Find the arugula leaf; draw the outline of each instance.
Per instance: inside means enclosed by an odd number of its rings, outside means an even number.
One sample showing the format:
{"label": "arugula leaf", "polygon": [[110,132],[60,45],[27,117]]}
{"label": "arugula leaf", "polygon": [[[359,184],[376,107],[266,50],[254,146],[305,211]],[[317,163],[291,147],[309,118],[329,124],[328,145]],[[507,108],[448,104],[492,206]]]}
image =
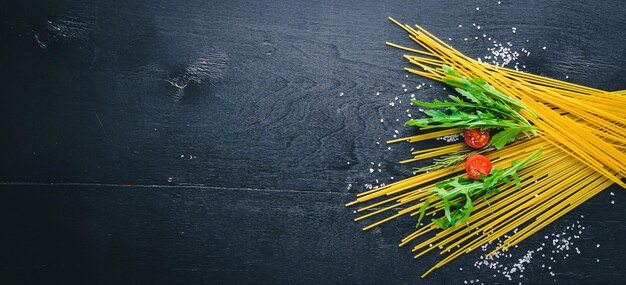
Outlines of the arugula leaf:
{"label": "arugula leaf", "polygon": [[473,201],[482,197],[482,198],[489,206],[488,198],[501,191],[494,186],[503,183],[510,184],[514,181],[519,190],[521,187],[521,182],[517,172],[542,155],[542,149],[539,149],[526,158],[520,161],[513,161],[510,167],[503,170],[494,168],[490,174],[486,176],[481,176],[481,180],[469,180],[459,176],[448,180],[437,183],[434,188],[430,191],[431,195],[426,199],[419,211],[420,215],[416,228],[419,224],[424,216],[430,202],[430,199],[437,198],[441,199],[443,206],[444,216],[437,219],[432,219],[432,222],[442,229],[455,226],[460,223],[466,222],[470,216],[473,209]]}
{"label": "arugula leaf", "polygon": [[450,222],[447,220],[443,218],[438,218],[440,219],[432,219],[432,222],[438,226],[439,228],[444,229],[448,228],[450,226]]}
{"label": "arugula leaf", "polygon": [[448,114],[438,110],[425,110],[424,113],[430,117],[428,118],[413,119],[406,122],[405,125],[419,127],[422,129],[443,128],[459,127],[464,128],[477,128],[486,129],[503,127],[506,128],[517,128],[520,126],[514,121],[497,118],[492,112],[485,112],[477,111],[474,113],[468,113],[461,110],[454,106],[450,106],[446,109],[451,112]]}
{"label": "arugula leaf", "polygon": [[513,106],[518,111],[522,109],[526,109],[527,110],[525,106],[499,91],[489,84],[484,80],[478,77],[469,79],[467,77],[463,76],[458,73],[450,66],[444,64],[442,67],[447,76],[442,80],[447,84],[455,87],[459,87],[472,93],[483,93],[492,97],[497,100],[507,103],[507,105]]}
{"label": "arugula leaf", "polygon": [[511,127],[513,128],[508,128],[501,131],[492,136],[491,140],[490,145],[494,146],[498,150],[502,148],[507,144],[516,140],[519,134],[527,131],[531,131],[533,128],[517,127]]}
{"label": "arugula leaf", "polygon": [[425,211],[428,207],[430,202],[430,198],[427,198],[423,203],[421,207],[420,208],[420,213],[417,224],[416,223],[416,228],[419,227],[420,224],[425,214]]}
{"label": "arugula leaf", "polygon": [[453,87],[462,97],[449,95],[450,101],[435,100],[431,103],[415,100],[411,101],[413,105],[429,109],[422,111],[429,117],[409,120],[404,125],[413,126],[423,129],[444,128],[456,127],[466,129],[478,128],[483,130],[488,129],[503,129],[494,135],[490,145],[500,149],[517,138],[520,133],[524,133],[528,137],[537,135],[535,128],[518,112],[523,109],[528,111],[524,105],[499,91],[480,78],[470,78],[460,75],[451,66],[443,65],[442,67],[446,75],[442,80]]}

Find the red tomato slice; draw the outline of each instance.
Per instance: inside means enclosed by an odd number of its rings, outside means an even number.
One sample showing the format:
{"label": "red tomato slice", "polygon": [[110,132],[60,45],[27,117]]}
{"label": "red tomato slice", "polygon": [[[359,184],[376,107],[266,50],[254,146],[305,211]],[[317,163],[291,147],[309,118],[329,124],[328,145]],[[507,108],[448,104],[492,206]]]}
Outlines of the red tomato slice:
{"label": "red tomato slice", "polygon": [[479,154],[475,154],[466,159],[465,167],[467,173],[470,178],[476,180],[480,180],[479,175],[487,176],[492,170],[492,165],[489,159],[484,156]]}
{"label": "red tomato slice", "polygon": [[484,147],[488,143],[490,139],[490,135],[488,131],[487,130],[473,129],[468,129],[464,131],[464,139],[465,141],[470,147],[478,149]]}

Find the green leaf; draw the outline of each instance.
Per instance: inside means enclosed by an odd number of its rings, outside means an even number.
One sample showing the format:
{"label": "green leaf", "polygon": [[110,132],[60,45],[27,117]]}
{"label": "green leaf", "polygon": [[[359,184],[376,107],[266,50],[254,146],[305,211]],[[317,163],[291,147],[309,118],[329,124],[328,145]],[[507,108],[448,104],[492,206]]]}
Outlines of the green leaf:
{"label": "green leaf", "polygon": [[512,181],[510,180],[506,177],[502,177],[503,182],[506,184],[511,184]]}
{"label": "green leaf", "polygon": [[425,111],[430,118],[407,122],[406,126],[415,126],[423,129],[456,127],[468,129],[472,128],[489,129],[500,128],[508,132],[495,136],[496,140],[492,145],[499,149],[515,139],[520,132],[524,132],[526,136],[537,135],[535,128],[518,111],[522,109],[529,110],[518,101],[504,94],[480,78],[468,78],[457,73],[451,66],[443,65],[442,68],[446,75],[442,81],[454,87],[459,94],[469,102],[463,101],[459,96],[449,95],[450,101],[439,101],[435,99],[433,103],[421,102],[416,100],[412,101],[414,105],[432,109],[445,109],[449,114],[440,111],[432,113]]}
{"label": "green leaf", "polygon": [[517,189],[521,189],[521,182],[518,174],[516,172],[510,175],[513,177],[516,184]]}
{"label": "green leaf", "polygon": [[440,228],[443,229],[444,229],[448,228],[448,224],[447,220],[441,219],[432,219],[431,221]]}
{"label": "green leaf", "polygon": [[498,150],[502,148],[508,143],[514,141],[517,137],[517,136],[521,131],[521,129],[517,128],[510,128],[501,131],[492,136],[490,144],[496,148]]}
{"label": "green leaf", "polygon": [[466,90],[459,88],[455,88],[456,91],[471,102],[472,102],[476,104],[482,104],[481,100],[480,100],[474,95],[470,92]]}
{"label": "green leaf", "polygon": [[483,197],[483,199],[487,205],[490,210],[490,211],[493,215],[493,209],[492,209],[489,201],[488,200],[490,196],[489,192],[487,192]]}
{"label": "green leaf", "polygon": [[543,150],[539,149],[521,161],[515,161],[511,163],[511,167],[503,170],[494,168],[490,174],[486,176],[482,176],[482,181],[470,180],[460,176],[437,183],[436,187],[430,190],[431,196],[426,199],[420,209],[420,216],[418,220],[418,226],[425,213],[431,198],[437,197],[442,200],[444,212],[444,216],[438,219],[431,219],[439,228],[445,229],[449,227],[453,227],[468,220],[473,210],[473,201],[482,197],[490,208],[489,197],[501,191],[495,186],[502,183],[512,184],[510,177],[514,180],[517,186],[521,188],[521,183],[517,171],[524,167],[536,159],[541,155]]}
{"label": "green leaf", "polygon": [[416,228],[419,227],[420,223],[424,216],[427,208],[428,208],[430,201],[430,197],[426,199],[420,208],[420,213],[417,224],[416,223]]}
{"label": "green leaf", "polygon": [[452,213],[452,214],[448,224],[454,229],[456,225],[457,221],[457,218],[459,214],[459,208]]}
{"label": "green leaf", "polygon": [[448,200],[447,199],[443,199],[444,208],[444,212],[445,216],[446,217],[448,221],[452,221],[450,210],[450,205]]}
{"label": "green leaf", "polygon": [[473,207],[472,200],[469,195],[466,195],[466,202],[463,208],[462,215],[462,217],[458,220],[464,222],[468,219],[470,215],[473,210]]}

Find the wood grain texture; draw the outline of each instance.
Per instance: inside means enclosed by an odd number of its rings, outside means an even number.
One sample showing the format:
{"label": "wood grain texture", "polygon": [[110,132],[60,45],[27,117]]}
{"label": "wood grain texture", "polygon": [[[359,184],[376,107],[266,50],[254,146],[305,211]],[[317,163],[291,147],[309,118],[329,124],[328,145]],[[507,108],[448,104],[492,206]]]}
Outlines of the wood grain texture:
{"label": "wood grain texture", "polygon": [[[577,243],[582,253],[552,266],[556,276],[551,277],[536,259],[521,278],[509,281],[486,270],[470,270],[480,254],[467,255],[422,281],[418,276],[439,258],[433,254],[414,262],[408,249],[397,248],[397,243],[412,227],[413,221],[406,218],[364,234],[352,220],[352,210],[341,206],[367,183],[395,181],[410,174],[410,166],[396,164],[408,155],[411,145],[394,145],[390,151],[382,143],[399,131],[404,136],[414,131],[403,127],[409,94],[402,85],[434,84],[413,94],[424,100],[445,96],[440,85],[404,74],[402,52],[385,46],[384,41],[409,44],[405,34],[386,20],[387,16],[422,25],[470,56],[483,57],[492,43],[481,38],[483,34],[532,52],[518,60],[528,71],[608,90],[626,89],[625,6],[619,1],[491,1],[359,1],[6,1],[1,3],[0,82],[4,96],[0,108],[3,154],[0,166],[2,224],[8,234],[2,235],[2,278],[41,284],[51,280],[73,283],[118,283],[311,284],[318,283],[381,284],[458,284],[476,277],[487,284],[569,284],[618,283],[625,278],[623,189],[612,188],[600,195],[515,249],[518,254],[538,247],[544,236],[579,220],[588,228]],[[371,162],[381,163],[381,172],[369,173]],[[388,106],[397,96],[405,100],[401,106]]]}

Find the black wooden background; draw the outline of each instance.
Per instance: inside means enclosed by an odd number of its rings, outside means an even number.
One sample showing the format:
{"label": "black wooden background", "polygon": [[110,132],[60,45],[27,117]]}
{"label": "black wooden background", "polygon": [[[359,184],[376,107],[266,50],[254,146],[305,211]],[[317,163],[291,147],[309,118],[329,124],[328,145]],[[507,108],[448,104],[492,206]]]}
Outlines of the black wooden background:
{"label": "black wooden background", "polygon": [[[394,145],[390,151],[383,142],[395,134],[410,135],[414,130],[403,128],[409,95],[402,90],[423,82],[434,86],[413,93],[424,100],[444,96],[441,85],[403,73],[403,52],[383,45],[386,40],[409,45],[405,33],[386,20],[390,15],[406,23],[419,23],[474,58],[486,55],[491,44],[482,34],[532,52],[516,60],[524,70],[608,90],[625,89],[626,5],[621,1],[434,1],[92,1],[33,1],[1,0],[0,83],[1,88],[0,123],[2,152],[0,162],[0,284],[458,284],[477,279],[484,284],[617,284],[626,281],[625,211],[626,199],[623,189],[612,187],[510,251],[517,258],[544,242],[544,236],[561,231],[577,221],[586,228],[574,242],[581,254],[569,250],[569,258],[555,261],[537,255],[522,274],[510,280],[490,270],[473,268],[481,253],[467,254],[422,280],[418,277],[440,258],[435,253],[413,261],[409,248],[397,248],[398,241],[413,228],[414,219],[401,219],[369,232],[361,232],[362,224],[353,223],[353,209],[342,206],[368,183],[387,182],[409,176],[410,166],[397,164],[414,145]],[[405,100],[401,107],[388,106],[398,96]],[[374,161],[376,172],[368,171]]]}

